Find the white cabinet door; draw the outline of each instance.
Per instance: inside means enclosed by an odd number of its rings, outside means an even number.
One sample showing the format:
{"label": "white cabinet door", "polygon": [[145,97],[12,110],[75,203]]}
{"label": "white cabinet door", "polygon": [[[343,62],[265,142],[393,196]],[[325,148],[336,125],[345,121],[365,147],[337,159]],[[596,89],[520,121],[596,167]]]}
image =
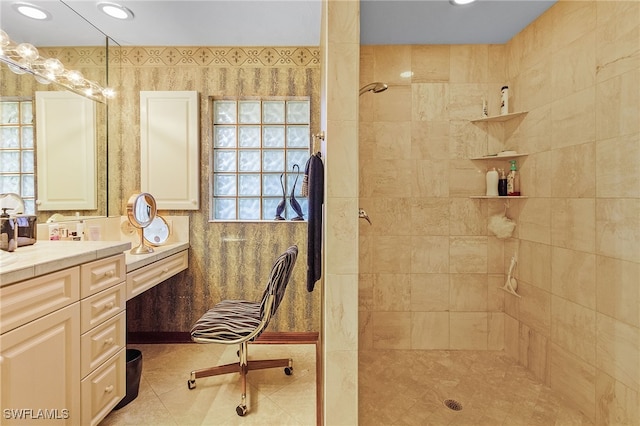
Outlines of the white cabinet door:
{"label": "white cabinet door", "polygon": [[93,210],[97,209],[96,134],[96,119],[95,102],[72,92],[64,91],[41,92],[37,91],[35,108],[37,159],[37,207],[38,211],[53,210]]}
{"label": "white cabinet door", "polygon": [[140,91],[140,122],[141,191],[149,193],[155,198],[159,210],[199,210],[199,108],[198,93],[194,91]]}
{"label": "white cabinet door", "polygon": [[37,424],[76,425],[81,423],[80,398],[80,306],[77,302],[6,333],[0,336],[0,405],[3,425],[22,424]]}

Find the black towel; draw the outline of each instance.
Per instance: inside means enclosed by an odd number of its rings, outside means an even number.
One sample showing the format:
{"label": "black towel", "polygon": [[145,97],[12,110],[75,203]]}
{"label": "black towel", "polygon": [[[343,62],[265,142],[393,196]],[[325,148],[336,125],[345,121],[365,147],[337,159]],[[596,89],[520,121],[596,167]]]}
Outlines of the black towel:
{"label": "black towel", "polygon": [[308,235],[307,258],[307,291],[312,292],[316,282],[321,278],[322,272],[322,213],[324,189],[324,171],[323,164],[319,153],[311,156],[306,164],[305,170],[305,174],[308,178]]}

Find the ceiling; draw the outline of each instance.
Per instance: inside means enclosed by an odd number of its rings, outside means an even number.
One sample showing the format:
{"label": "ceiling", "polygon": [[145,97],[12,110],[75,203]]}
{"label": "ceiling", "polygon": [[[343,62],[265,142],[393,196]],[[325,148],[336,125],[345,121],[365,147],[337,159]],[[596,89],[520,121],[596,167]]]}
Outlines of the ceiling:
{"label": "ceiling", "polygon": [[[317,46],[320,42],[321,0],[201,0],[197,1],[163,0],[111,0],[129,8],[136,15],[132,21],[122,21],[106,16],[96,8],[97,0],[23,0],[48,10],[52,15],[52,20],[38,21],[18,15],[12,6],[14,0],[0,0],[0,26],[15,42],[29,42],[37,46],[75,46],[104,44],[104,34],[123,46]],[[556,2],[556,0],[480,0],[468,6],[453,6],[446,0],[361,0],[361,44],[502,44],[509,40]]]}

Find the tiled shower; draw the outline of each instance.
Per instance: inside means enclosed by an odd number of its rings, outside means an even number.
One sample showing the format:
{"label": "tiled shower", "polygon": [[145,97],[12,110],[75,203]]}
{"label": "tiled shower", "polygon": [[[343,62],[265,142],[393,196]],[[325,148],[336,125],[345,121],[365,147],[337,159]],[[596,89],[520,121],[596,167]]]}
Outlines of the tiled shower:
{"label": "tiled shower", "polygon": [[[359,205],[366,210],[373,224],[360,220],[359,267],[359,350],[500,350],[527,368],[539,381],[565,397],[590,420],[598,424],[637,424],[640,419],[640,50],[640,2],[578,2],[560,1],[505,45],[360,46],[360,86],[379,80],[389,84],[389,90],[378,94],[366,93],[360,97],[359,136]],[[481,199],[469,197],[484,194],[486,167],[508,167],[508,162],[470,160],[470,158],[512,149],[529,155],[518,157],[523,199]],[[489,102],[489,116],[499,115],[500,87],[510,85],[510,112],[527,112],[507,122],[469,122],[481,116],[483,98]],[[505,214],[517,223],[512,239],[499,239],[486,229],[489,216]],[[512,255],[517,254],[518,298],[501,290]]]}

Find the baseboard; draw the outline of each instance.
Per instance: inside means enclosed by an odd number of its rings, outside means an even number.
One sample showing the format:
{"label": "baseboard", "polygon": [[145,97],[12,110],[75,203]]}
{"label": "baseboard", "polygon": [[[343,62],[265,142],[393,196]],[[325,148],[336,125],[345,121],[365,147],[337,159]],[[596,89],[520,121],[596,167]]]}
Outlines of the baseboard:
{"label": "baseboard", "polygon": [[257,344],[264,343],[267,344],[316,344],[318,341],[319,332],[264,332],[259,336],[257,340],[252,343]]}
{"label": "baseboard", "polygon": [[[193,343],[189,332],[127,332],[127,344],[158,344],[181,343]],[[318,341],[319,332],[263,332],[260,336],[253,344],[316,344]]]}
{"label": "baseboard", "polygon": [[189,332],[127,332],[127,344],[159,344],[166,343],[192,343],[191,337]]}

